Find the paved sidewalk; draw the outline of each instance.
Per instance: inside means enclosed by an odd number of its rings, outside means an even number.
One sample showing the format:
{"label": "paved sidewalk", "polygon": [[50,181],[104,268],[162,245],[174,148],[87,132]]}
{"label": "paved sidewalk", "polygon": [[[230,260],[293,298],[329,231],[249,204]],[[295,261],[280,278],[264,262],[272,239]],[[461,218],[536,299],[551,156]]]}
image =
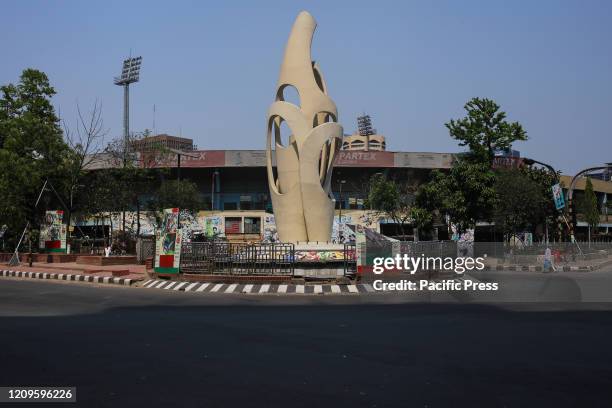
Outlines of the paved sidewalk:
{"label": "paved sidewalk", "polygon": [[113,271],[120,271],[127,272],[126,276],[121,274],[120,278],[135,280],[133,281],[146,279],[146,270],[144,265],[133,264],[121,265],[111,265],[103,266],[95,265],[77,264],[76,262],[64,263],[54,263],[34,262],[32,267],[29,267],[27,263],[22,263],[16,266],[0,265],[0,270],[17,270],[25,272],[35,272],[48,273],[65,274],[108,277],[113,277]]}

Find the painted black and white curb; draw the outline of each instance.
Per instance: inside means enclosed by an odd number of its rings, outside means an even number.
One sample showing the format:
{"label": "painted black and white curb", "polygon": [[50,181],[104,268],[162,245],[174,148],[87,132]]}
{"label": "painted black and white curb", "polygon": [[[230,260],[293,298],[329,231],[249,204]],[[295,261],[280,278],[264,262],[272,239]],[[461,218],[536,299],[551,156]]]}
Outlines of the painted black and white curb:
{"label": "painted black and white curb", "polygon": [[292,284],[253,284],[219,283],[186,282],[162,280],[147,280],[140,286],[144,288],[169,290],[199,293],[249,294],[279,294],[283,295],[288,294],[314,294],[318,295],[333,294],[355,294],[376,292],[372,285],[368,284],[351,284],[347,285],[329,284],[298,285]]}
{"label": "painted black and white curb", "polygon": [[132,285],[135,281],[131,279],[124,278],[96,276],[73,274],[50,273],[36,272],[30,272],[7,270],[2,270],[0,274],[1,277],[31,278],[34,279],[49,279],[56,280],[75,281],[95,283],[103,284]]}
{"label": "painted black and white curb", "polygon": [[[499,271],[515,271],[538,272],[543,272],[543,266],[525,265],[498,265],[493,269]],[[571,272],[589,272],[597,269],[601,266],[592,265],[582,266],[557,265],[555,265],[556,271]]]}

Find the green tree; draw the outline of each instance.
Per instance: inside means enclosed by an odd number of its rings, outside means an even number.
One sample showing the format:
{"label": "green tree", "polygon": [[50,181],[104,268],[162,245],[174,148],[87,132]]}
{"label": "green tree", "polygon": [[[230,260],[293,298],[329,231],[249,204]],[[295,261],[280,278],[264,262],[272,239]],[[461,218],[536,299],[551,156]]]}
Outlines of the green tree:
{"label": "green tree", "polygon": [[538,225],[544,225],[547,221],[552,201],[550,191],[551,182],[543,182],[539,179],[541,170],[526,168],[510,169],[499,170],[496,174],[495,188],[498,199],[498,203],[495,208],[494,217],[496,228],[508,238],[521,232],[534,229]]}
{"label": "green tree", "polygon": [[412,214],[412,210],[414,203],[414,196],[415,188],[406,183],[402,183],[395,180],[389,180],[382,174],[375,174],[370,180],[370,185],[368,197],[368,205],[374,210],[391,219],[398,227],[402,236],[406,236],[405,225],[413,221]]}
{"label": "green tree", "polygon": [[506,113],[499,110],[500,106],[495,101],[484,98],[472,98],[464,107],[467,112],[467,116],[461,119],[451,120],[444,125],[449,129],[450,136],[459,141],[459,146],[468,146],[472,158],[479,162],[492,165],[496,150],[508,150],[514,142],[527,140],[527,134],[518,122],[506,122]]}
{"label": "green tree", "polygon": [[458,156],[449,172],[435,170],[431,173],[430,180],[419,188],[416,201],[418,206],[431,212],[436,211],[447,216],[460,232],[473,228],[478,221],[491,221],[494,216],[494,210],[498,202],[493,165],[496,150],[506,150],[511,148],[513,142],[527,139],[526,133],[518,122],[510,123],[505,120],[506,113],[499,110],[500,106],[490,99],[473,98],[464,106],[468,116],[461,119],[451,120],[445,124],[449,131],[451,137],[459,141],[459,145],[468,147],[469,151]]}
{"label": "green tree", "polygon": [[38,209],[33,207],[45,179],[49,180],[56,189],[63,190],[67,181],[66,172],[68,165],[69,149],[63,139],[59,122],[50,99],[56,93],[45,73],[34,69],[25,69],[17,84],[10,84],[0,87],[0,197],[0,224],[6,224],[12,233],[13,243],[27,222],[36,228],[39,213],[51,205],[58,206],[50,194],[44,194]]}
{"label": "green tree", "polygon": [[600,219],[600,214],[598,206],[598,201],[590,178],[587,178],[586,183],[582,205],[582,211],[586,222],[589,228],[589,243],[591,238],[591,231],[593,230],[597,231],[597,227],[599,223]]}
{"label": "green tree", "polygon": [[465,158],[460,158],[448,172],[434,170],[431,175],[430,181],[422,185],[417,192],[416,204],[432,212],[437,211],[444,215],[447,215],[460,232],[474,227],[477,221],[491,221],[493,217],[493,211],[497,203],[497,198],[495,188],[495,176],[488,164],[475,162]]}
{"label": "green tree", "polygon": [[168,208],[178,208],[186,210],[195,211],[199,210],[201,208],[202,204],[197,186],[194,182],[187,180],[171,180],[163,182],[157,191],[155,196],[151,203],[153,208],[158,211]]}

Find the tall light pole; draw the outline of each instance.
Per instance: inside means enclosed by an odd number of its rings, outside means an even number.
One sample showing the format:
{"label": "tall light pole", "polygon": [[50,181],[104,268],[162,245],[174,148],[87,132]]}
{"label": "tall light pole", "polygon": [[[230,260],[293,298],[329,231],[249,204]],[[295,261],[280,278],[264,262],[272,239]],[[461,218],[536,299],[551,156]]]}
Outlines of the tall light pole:
{"label": "tall light pole", "polygon": [[[124,131],[123,138],[124,136],[123,155],[123,166],[125,169],[127,162],[127,154],[129,147],[129,85],[139,81],[139,75],[142,58],[140,55],[139,57],[129,58],[123,61],[123,66],[121,75],[114,78],[114,84],[120,86],[124,86],[124,106],[123,125]],[[122,230],[125,235],[125,211],[122,211]]]}
{"label": "tall light pole", "polygon": [[140,55],[139,57],[129,58],[123,61],[123,66],[121,75],[114,78],[114,84],[120,86],[124,86],[124,104],[123,127],[124,132],[123,161],[123,167],[126,165],[129,135],[129,85],[139,81],[139,75],[142,58]]}

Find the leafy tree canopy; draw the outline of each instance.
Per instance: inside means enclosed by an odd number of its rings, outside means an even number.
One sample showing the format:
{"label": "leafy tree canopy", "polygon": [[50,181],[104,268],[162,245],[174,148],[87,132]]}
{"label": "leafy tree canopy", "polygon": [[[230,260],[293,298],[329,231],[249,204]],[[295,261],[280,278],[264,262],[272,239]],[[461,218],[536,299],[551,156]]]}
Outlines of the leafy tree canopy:
{"label": "leafy tree canopy", "polygon": [[500,106],[495,101],[484,98],[472,98],[464,107],[467,112],[467,116],[461,119],[451,120],[444,125],[449,129],[450,136],[459,141],[459,146],[468,146],[472,157],[479,162],[492,164],[494,156],[496,150],[508,150],[514,142],[527,140],[527,135],[522,126],[517,122],[510,123],[506,121],[506,113],[499,110]]}

